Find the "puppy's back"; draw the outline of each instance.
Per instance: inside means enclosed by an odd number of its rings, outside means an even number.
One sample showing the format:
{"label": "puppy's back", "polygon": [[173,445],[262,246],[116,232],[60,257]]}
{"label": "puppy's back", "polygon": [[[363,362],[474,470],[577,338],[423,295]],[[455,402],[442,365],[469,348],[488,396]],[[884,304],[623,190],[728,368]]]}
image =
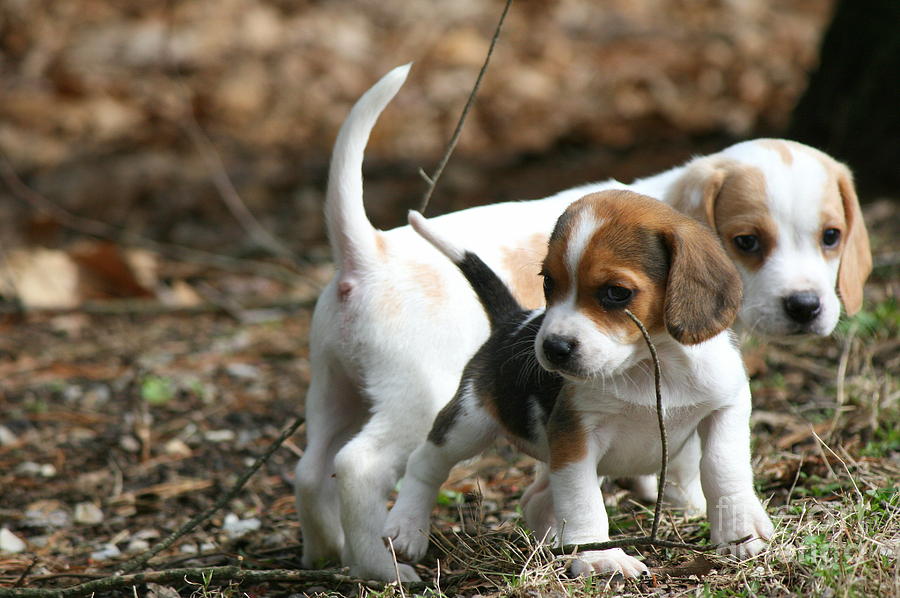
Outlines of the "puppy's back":
{"label": "puppy's back", "polygon": [[492,331],[515,315],[525,310],[516,300],[507,286],[488,265],[484,263],[477,254],[456,247],[449,241],[439,236],[428,224],[424,216],[416,211],[410,211],[408,215],[409,224],[420,235],[451,260],[459,269],[466,278],[477,295],[488,317]]}

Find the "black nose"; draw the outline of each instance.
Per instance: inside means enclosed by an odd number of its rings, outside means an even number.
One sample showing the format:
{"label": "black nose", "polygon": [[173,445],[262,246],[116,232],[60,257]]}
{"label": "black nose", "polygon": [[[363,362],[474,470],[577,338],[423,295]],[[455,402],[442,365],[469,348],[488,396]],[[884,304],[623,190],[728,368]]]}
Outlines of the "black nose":
{"label": "black nose", "polygon": [[572,355],[578,344],[576,339],[562,336],[553,335],[546,338],[543,343],[542,348],[545,356],[552,364],[561,366],[565,364]]}
{"label": "black nose", "polygon": [[795,293],[783,298],[783,302],[784,308],[789,317],[795,321],[802,324],[808,323],[817,317],[821,311],[821,303],[818,295],[811,291],[803,291]]}

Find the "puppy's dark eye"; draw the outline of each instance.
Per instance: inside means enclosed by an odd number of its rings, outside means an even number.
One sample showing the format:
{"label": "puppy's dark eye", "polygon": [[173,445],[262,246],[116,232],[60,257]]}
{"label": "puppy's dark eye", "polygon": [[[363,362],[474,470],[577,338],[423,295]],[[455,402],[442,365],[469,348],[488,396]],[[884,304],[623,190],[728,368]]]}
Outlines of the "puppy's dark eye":
{"label": "puppy's dark eye", "polygon": [[632,290],[625,287],[614,285],[603,285],[598,291],[598,300],[604,307],[612,309],[625,307],[629,302],[634,294]]}
{"label": "puppy's dark eye", "polygon": [[841,238],[841,230],[834,228],[827,228],[823,233],[822,237],[822,241],[823,245],[827,248],[832,248],[836,247],[839,243]]}
{"label": "puppy's dark eye", "polygon": [[554,281],[545,271],[540,274],[543,278],[543,289],[545,300],[549,300],[550,296],[554,289]]}
{"label": "puppy's dark eye", "polygon": [[760,251],[761,247],[760,241],[758,235],[738,235],[733,238],[734,245],[741,251],[745,253],[756,253]]}

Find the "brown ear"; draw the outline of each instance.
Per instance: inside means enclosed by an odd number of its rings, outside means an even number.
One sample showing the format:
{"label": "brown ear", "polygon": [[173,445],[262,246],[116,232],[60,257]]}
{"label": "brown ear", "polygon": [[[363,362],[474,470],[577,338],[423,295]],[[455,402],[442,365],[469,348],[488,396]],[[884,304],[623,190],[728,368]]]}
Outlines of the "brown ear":
{"label": "brown ear", "polygon": [[664,199],[666,203],[681,213],[691,217],[700,222],[706,222],[712,230],[716,230],[715,213],[715,205],[717,197],[721,191],[728,173],[728,161],[718,158],[699,158],[686,165],[684,172]]}
{"label": "brown ear", "polygon": [[869,241],[850,171],[845,166],[839,165],[837,178],[839,191],[841,195],[846,223],[846,235],[838,273],[838,290],[848,316],[860,311],[863,300],[863,286],[872,269],[872,259]]}
{"label": "brown ear", "polygon": [[670,266],[666,293],[665,310],[666,327],[671,336],[682,344],[693,345],[709,339],[731,326],[737,316],[742,301],[742,284],[738,272],[713,233],[701,225],[686,218],[664,235],[670,254]]}

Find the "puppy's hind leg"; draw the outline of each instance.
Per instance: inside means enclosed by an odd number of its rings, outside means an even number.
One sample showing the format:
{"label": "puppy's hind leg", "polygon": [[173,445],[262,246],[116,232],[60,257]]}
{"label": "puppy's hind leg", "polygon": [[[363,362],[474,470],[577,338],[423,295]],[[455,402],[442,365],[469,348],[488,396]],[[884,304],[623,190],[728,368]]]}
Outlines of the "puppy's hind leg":
{"label": "puppy's hind leg", "polygon": [[538,540],[552,540],[558,531],[554,510],[552,494],[549,483],[549,473],[546,464],[538,462],[534,480],[522,495],[521,506],[526,524],[533,532]]}
{"label": "puppy's hind leg", "polygon": [[360,429],[366,415],[366,407],[354,383],[324,359],[314,360],[314,374],[306,400],[307,447],[295,470],[295,491],[296,503],[303,539],[302,565],[307,568],[321,567],[325,562],[339,562],[344,542],[344,533],[341,527],[334,460],[336,453],[347,440]]}
{"label": "puppy's hind leg", "polygon": [[397,554],[412,562],[420,560],[427,549],[430,515],[437,493],[454,465],[481,453],[495,437],[499,427],[493,418],[482,408],[471,387],[471,383],[464,380],[456,396],[437,416],[427,440],[414,450],[407,463],[406,474],[401,483],[400,493],[384,527],[384,538],[390,539]]}
{"label": "puppy's hind leg", "polygon": [[701,484],[700,471],[701,450],[699,437],[695,432],[687,441],[681,451],[670,460],[669,469],[669,482],[665,490],[665,499],[670,505],[683,510],[688,514],[693,516],[705,514],[706,510],[706,501]]}
{"label": "puppy's hind leg", "polygon": [[[430,422],[444,401],[439,399],[441,390],[453,386],[445,381],[432,380],[425,384],[409,369],[404,376],[384,377],[380,385],[368,387],[367,391],[380,399],[372,406],[377,408],[363,428],[338,452],[335,461],[340,503],[340,513],[345,539],[342,562],[350,568],[351,575],[363,578],[390,581],[396,579],[397,575],[393,557],[381,538],[387,514],[387,499],[404,471],[410,452],[425,439]],[[410,565],[399,564],[401,581],[417,581],[418,577]]]}

